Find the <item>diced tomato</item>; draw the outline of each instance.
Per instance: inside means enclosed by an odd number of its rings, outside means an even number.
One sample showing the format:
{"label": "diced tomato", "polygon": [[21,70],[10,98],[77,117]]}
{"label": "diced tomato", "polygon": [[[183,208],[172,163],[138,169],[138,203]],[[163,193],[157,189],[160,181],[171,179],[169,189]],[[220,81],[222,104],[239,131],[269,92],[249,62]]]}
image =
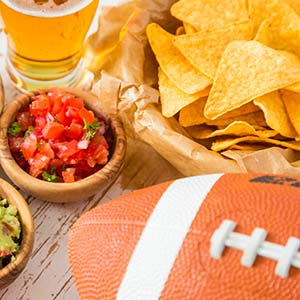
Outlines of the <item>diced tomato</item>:
{"label": "diced tomato", "polygon": [[57,88],[50,88],[49,93],[48,91],[48,96],[51,102],[52,100],[52,102],[55,101],[55,99],[62,98],[65,94],[61,89]]}
{"label": "diced tomato", "polygon": [[34,157],[29,159],[28,162],[30,166],[30,170],[29,171],[30,175],[35,176],[33,177],[38,177],[42,170],[47,169],[48,166],[50,161],[50,157],[40,153],[37,153]]}
{"label": "diced tomato", "polygon": [[55,172],[55,174],[56,174],[61,177],[62,175],[61,173],[63,168],[65,168],[66,164],[62,159],[54,158],[55,159],[51,159],[51,160],[48,167],[48,172],[52,173]]}
{"label": "diced tomato", "polygon": [[64,103],[68,103],[69,98],[70,99],[73,99],[74,97],[74,95],[67,93],[65,93],[62,97],[62,102]]}
{"label": "diced tomato", "polygon": [[95,117],[93,112],[88,110],[84,107],[80,109],[78,113],[80,117],[83,121],[85,120],[88,124],[92,124],[95,120]]}
{"label": "diced tomato", "polygon": [[55,155],[55,154],[49,143],[45,142],[39,147],[39,152],[44,155],[52,159],[54,159]]}
{"label": "diced tomato", "polygon": [[40,169],[35,168],[37,167],[31,166],[29,167],[29,171],[28,171],[30,175],[36,178],[42,173],[42,170]]}
{"label": "diced tomato", "polygon": [[35,126],[41,129],[43,129],[45,127],[46,123],[47,123],[46,118],[45,116],[37,116],[35,119]]}
{"label": "diced tomato", "polygon": [[39,95],[34,97],[34,101],[30,104],[30,113],[31,111],[32,115],[37,116],[41,115],[44,116],[46,115],[49,110],[50,112],[51,106],[50,101],[48,96],[45,94],[41,94]]}
{"label": "diced tomato", "polygon": [[71,106],[70,106],[66,107],[66,109],[65,114],[67,118],[75,119],[79,119],[79,114],[78,116],[79,108]]}
{"label": "diced tomato", "polygon": [[27,161],[34,156],[34,154],[37,149],[37,137],[33,134],[31,133],[28,137],[27,136],[21,145],[21,149],[24,156],[24,157]]}
{"label": "diced tomato", "polygon": [[73,96],[73,97],[69,99],[65,102],[67,106],[74,107],[74,108],[78,108],[78,110],[84,107],[84,104],[83,99],[79,98],[77,98]]}
{"label": "diced tomato", "polygon": [[60,112],[55,115],[55,119],[61,123],[62,124],[66,126],[70,125],[67,123],[69,123],[68,119],[65,114],[65,110],[63,108]]}
{"label": "diced tomato", "polygon": [[62,108],[63,104],[62,98],[64,94],[61,90],[53,88],[48,92],[48,96],[50,100],[50,101],[52,104],[52,108],[51,112],[53,116],[54,115],[58,113]]}
{"label": "diced tomato", "polygon": [[78,164],[80,161],[85,160],[85,158],[84,151],[80,151],[70,156],[66,162],[67,164],[74,165]]}
{"label": "diced tomato", "polygon": [[63,106],[62,99],[60,98],[56,98],[53,100],[53,104],[51,113],[54,115],[56,115],[61,110]]}
{"label": "diced tomato", "polygon": [[83,126],[80,124],[76,123],[76,122],[74,119],[70,125],[71,126],[66,127],[64,131],[64,135],[69,138],[72,139],[80,139],[82,135],[83,131]]}
{"label": "diced tomato", "polygon": [[36,127],[30,132],[30,133],[35,135],[37,138],[37,142],[38,144],[43,137],[42,130],[40,128]]}
{"label": "diced tomato", "polygon": [[51,167],[55,167],[55,169],[60,168],[64,165],[64,161],[60,159],[56,158],[55,158],[53,159],[52,159],[49,165]]}
{"label": "diced tomato", "polygon": [[50,157],[47,156],[41,153],[37,153],[36,155],[28,160],[28,162],[30,166],[34,166],[38,169],[42,169],[47,167],[50,161]]}
{"label": "diced tomato", "polygon": [[26,131],[27,130],[29,126],[33,126],[34,124],[34,118],[30,112],[28,111],[24,111],[19,113],[18,112],[16,119],[17,117],[17,121],[21,127],[22,131]]}
{"label": "diced tomato", "polygon": [[75,140],[70,140],[72,141],[68,142],[55,143],[55,147],[59,150],[56,153],[57,157],[62,159],[66,161],[69,157],[80,151],[81,151],[77,146],[78,142]]}
{"label": "diced tomato", "polygon": [[[93,169],[92,167],[88,165],[87,161],[85,159],[81,159],[81,161],[80,159],[76,165],[76,170],[83,170],[88,171]],[[80,173],[76,171],[76,174],[78,174]]]}
{"label": "diced tomato", "polygon": [[56,122],[51,122],[53,123],[47,123],[43,129],[42,131],[44,138],[49,139],[59,139],[61,136],[65,128],[64,125],[60,124]]}
{"label": "diced tomato", "polygon": [[87,155],[87,159],[86,157],[88,165],[93,168],[96,164],[97,163],[93,156],[91,155]]}
{"label": "diced tomato", "polygon": [[5,249],[1,250],[0,251],[0,258],[7,257],[7,256],[11,256],[12,254],[13,253],[9,250]]}
{"label": "diced tomato", "polygon": [[74,176],[75,172],[76,169],[74,168],[68,168],[64,171],[62,171],[62,175],[64,182],[69,182],[67,183],[74,182],[75,180]]}
{"label": "diced tomato", "polygon": [[20,151],[21,149],[21,145],[23,142],[23,138],[21,137],[8,136],[8,142],[10,150],[12,153],[16,153]]}
{"label": "diced tomato", "polygon": [[77,164],[73,166],[76,168],[76,176],[84,178],[91,175],[99,170],[104,166],[100,165],[96,165],[93,167],[92,167],[88,165],[87,161],[83,160],[82,160]]}
{"label": "diced tomato", "polygon": [[101,164],[106,164],[108,159],[109,152],[108,151],[108,145],[104,137],[102,136],[95,136],[91,141],[87,150],[87,155],[86,157],[89,165],[93,167],[94,167],[96,163]]}

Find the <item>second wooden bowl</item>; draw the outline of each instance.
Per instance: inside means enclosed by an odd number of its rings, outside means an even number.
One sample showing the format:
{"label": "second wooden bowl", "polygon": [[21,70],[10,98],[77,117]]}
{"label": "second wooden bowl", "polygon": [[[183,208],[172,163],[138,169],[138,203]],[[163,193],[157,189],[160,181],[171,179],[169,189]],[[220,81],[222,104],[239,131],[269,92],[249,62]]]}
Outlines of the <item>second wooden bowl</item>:
{"label": "second wooden bowl", "polygon": [[32,250],[34,242],[34,225],[32,216],[29,208],[25,200],[17,190],[12,186],[8,183],[2,179],[0,179],[0,195],[1,199],[6,199],[11,204],[15,205],[17,209],[21,225],[22,230],[21,235],[21,245],[16,257],[15,261],[11,262],[6,266],[0,270],[0,289],[8,285],[12,282],[18,277],[25,267],[30,257]]}
{"label": "second wooden bowl", "polygon": [[30,194],[42,200],[46,200],[52,202],[72,202],[85,199],[109,187],[117,178],[123,166],[126,148],[126,140],[124,131],[121,123],[117,117],[109,116],[101,111],[98,98],[92,94],[78,89],[70,88],[59,88],[64,91],[70,93],[83,99],[87,108],[93,111],[95,115],[104,117],[109,126],[111,127],[114,141],[113,152],[109,161],[101,170],[85,178],[75,182],[69,183],[55,183],[43,181],[33,177],[24,171],[16,162],[12,156],[9,148],[7,136],[7,130],[15,118],[19,110],[28,106],[31,101],[33,96],[43,92],[47,92],[47,89],[36,91],[22,95],[8,105],[1,118],[0,123],[0,163],[5,172],[14,183]]}

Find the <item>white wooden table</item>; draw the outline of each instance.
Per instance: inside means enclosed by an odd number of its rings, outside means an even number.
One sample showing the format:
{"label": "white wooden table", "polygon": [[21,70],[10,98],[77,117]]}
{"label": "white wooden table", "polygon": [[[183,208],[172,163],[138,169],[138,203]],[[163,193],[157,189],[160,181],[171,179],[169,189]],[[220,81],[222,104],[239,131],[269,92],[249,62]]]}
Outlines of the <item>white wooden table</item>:
{"label": "white wooden table", "polygon": [[[26,198],[30,206],[33,216],[35,224],[35,242],[33,252],[30,260],[26,268],[16,281],[7,288],[0,290],[0,300],[78,300],[79,297],[71,275],[67,251],[68,234],[70,226],[85,212],[94,207],[133,190],[181,176],[172,167],[150,148],[146,145],[135,141],[135,147],[130,147],[130,142],[129,145],[125,167],[121,175],[113,186],[102,194],[97,195],[90,200],[71,204],[57,204],[45,202],[25,194],[23,191],[20,191]],[[5,47],[4,34],[0,32],[0,71],[4,81],[4,86],[6,97],[6,103],[12,100],[17,92],[13,88],[6,79],[3,69],[3,55]],[[114,5],[120,2],[120,0],[102,0],[102,5]],[[0,176],[8,180],[3,171],[0,168]],[[159,160],[158,164],[153,163],[157,160]],[[148,155],[140,155],[145,153],[146,151]]]}

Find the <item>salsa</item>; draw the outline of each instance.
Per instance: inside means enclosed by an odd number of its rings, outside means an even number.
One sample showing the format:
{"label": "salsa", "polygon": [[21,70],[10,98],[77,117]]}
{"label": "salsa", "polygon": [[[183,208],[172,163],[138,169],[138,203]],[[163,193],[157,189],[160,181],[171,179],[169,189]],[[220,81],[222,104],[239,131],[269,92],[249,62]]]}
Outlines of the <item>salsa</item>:
{"label": "salsa", "polygon": [[0,202],[0,268],[4,267],[10,262],[15,260],[15,256],[19,249],[20,245],[21,227],[20,222],[18,218],[18,214],[17,209],[14,205],[8,203],[6,199],[2,199]]}
{"label": "salsa", "polygon": [[15,120],[8,129],[8,141],[11,153],[19,166],[31,175],[40,179],[51,182],[73,182],[84,178],[100,170],[107,162],[109,158],[109,151],[112,140],[110,129],[103,118],[95,116],[93,112],[85,107],[83,99],[54,87],[46,93],[42,93],[32,97],[32,101],[29,106],[21,110],[17,115]]}

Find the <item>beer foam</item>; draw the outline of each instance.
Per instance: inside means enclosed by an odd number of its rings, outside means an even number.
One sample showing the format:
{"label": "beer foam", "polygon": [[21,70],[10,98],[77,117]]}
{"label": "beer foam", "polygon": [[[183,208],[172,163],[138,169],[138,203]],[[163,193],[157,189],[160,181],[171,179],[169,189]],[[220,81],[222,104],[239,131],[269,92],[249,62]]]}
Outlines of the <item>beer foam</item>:
{"label": "beer foam", "polygon": [[58,5],[52,0],[42,4],[38,4],[33,0],[1,0],[5,5],[18,12],[24,14],[36,17],[51,18],[60,17],[71,14],[75,13],[90,4],[94,0],[69,0],[62,4]]}

